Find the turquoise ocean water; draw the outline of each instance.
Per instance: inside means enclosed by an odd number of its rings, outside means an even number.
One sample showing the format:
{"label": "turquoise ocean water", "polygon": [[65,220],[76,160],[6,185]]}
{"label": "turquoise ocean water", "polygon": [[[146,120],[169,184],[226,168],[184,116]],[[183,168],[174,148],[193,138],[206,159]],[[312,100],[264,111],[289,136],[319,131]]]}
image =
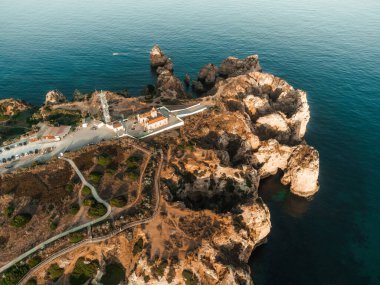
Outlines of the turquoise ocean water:
{"label": "turquoise ocean water", "polygon": [[260,56],[263,69],[284,78],[296,87],[308,91],[312,119],[309,124],[307,141],[321,152],[320,191],[311,202],[293,197],[275,179],[264,181],[261,192],[272,213],[273,228],[268,243],[257,250],[250,261],[255,284],[380,284],[380,150],[380,2],[376,0],[353,1],[323,0],[307,1],[285,0],[264,1],[248,0],[237,1],[163,0],[64,1],[30,0],[0,0],[0,98],[17,97],[38,104],[42,103],[44,95],[49,89],[58,89],[70,96],[75,88],[85,91],[100,89],[118,90],[128,88],[132,94],[138,94],[142,87],[153,80],[149,67],[149,49],[157,42],[174,61],[176,74],[181,77],[187,72],[194,76],[203,64],[210,62],[219,64],[224,58],[231,55],[241,57],[256,53]]}

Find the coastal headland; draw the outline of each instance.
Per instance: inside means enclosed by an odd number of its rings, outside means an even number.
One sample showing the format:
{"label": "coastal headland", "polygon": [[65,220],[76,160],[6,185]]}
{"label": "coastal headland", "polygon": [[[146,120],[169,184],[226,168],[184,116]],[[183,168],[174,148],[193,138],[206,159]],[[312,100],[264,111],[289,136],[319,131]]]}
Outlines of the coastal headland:
{"label": "coastal headland", "polygon": [[[54,90],[47,93],[45,103],[39,109],[15,99],[0,100],[0,128],[7,126],[8,130],[0,132],[2,144],[0,148],[0,209],[5,214],[0,217],[3,227],[0,231],[1,265],[3,275],[0,279],[0,284],[65,284],[92,280],[93,284],[107,284],[112,265],[119,267],[118,283],[129,284],[252,284],[248,260],[255,248],[266,241],[271,229],[270,211],[258,194],[259,180],[282,172],[281,184],[288,185],[291,192],[301,197],[310,198],[319,190],[319,152],[304,140],[310,113],[306,92],[295,88],[281,78],[263,71],[256,54],[243,59],[228,57],[219,66],[208,62],[193,80],[188,74],[182,81],[176,76],[174,62],[155,44],[150,53],[151,68],[156,75],[156,85],[147,85],[139,97],[130,97],[127,92],[97,91],[90,93],[75,92],[72,100],[68,100],[60,91]],[[24,132],[8,132],[11,124],[23,124]]]}

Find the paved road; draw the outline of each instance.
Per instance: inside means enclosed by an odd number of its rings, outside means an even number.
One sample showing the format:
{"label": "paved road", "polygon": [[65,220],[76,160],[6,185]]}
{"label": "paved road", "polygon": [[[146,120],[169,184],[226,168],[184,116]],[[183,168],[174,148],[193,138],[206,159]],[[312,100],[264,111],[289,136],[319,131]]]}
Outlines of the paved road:
{"label": "paved road", "polygon": [[[0,159],[10,157],[14,155],[36,150],[37,149],[40,151],[49,147],[54,147],[54,150],[50,153],[42,155],[30,156],[5,164],[0,164],[0,173],[8,172],[22,166],[28,166],[37,161],[46,161],[62,152],[77,150],[89,144],[93,144],[101,142],[103,140],[108,140],[115,137],[115,133],[105,126],[95,130],[90,129],[92,125],[85,128],[81,128],[67,135],[66,137],[59,141],[49,142],[41,143],[43,142],[36,142],[30,143],[25,146],[18,146],[9,150],[4,150],[0,155]],[[12,169],[6,169],[5,165],[12,166]]]}
{"label": "paved road", "polygon": [[24,253],[2,267],[0,269],[0,274],[6,270],[17,263],[22,260],[41,249],[53,242],[61,238],[66,236],[71,233],[76,232],[85,228],[91,226],[104,220],[110,215],[111,211],[111,206],[99,196],[95,188],[90,184],[86,180],[73,161],[69,159],[63,158],[65,160],[70,163],[70,164],[76,172],[80,178],[84,186],[88,186],[91,190],[93,196],[98,202],[103,204],[107,209],[106,214],[99,218],[79,226],[73,228],[63,232],[45,241],[33,248]]}
{"label": "paved road", "polygon": [[111,233],[105,236],[101,237],[84,240],[80,242],[62,250],[54,254],[48,258],[43,261],[31,270],[19,281],[18,285],[24,285],[37,271],[57,258],[74,250],[86,245],[101,242],[106,240],[130,228],[144,224],[149,222],[157,215],[160,204],[160,177],[163,161],[163,153],[160,149],[160,159],[159,163],[155,177],[154,188],[156,197],[156,201],[153,214],[151,217],[138,221],[131,222],[118,230]]}

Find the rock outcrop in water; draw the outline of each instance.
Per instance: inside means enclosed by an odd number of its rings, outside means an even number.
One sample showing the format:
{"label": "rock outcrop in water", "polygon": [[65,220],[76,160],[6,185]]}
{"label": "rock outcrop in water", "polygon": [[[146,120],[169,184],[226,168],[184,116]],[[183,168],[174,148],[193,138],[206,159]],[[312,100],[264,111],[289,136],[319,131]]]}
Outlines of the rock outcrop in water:
{"label": "rock outcrop in water", "polygon": [[192,86],[194,91],[199,94],[203,94],[207,92],[214,87],[215,83],[219,81],[227,78],[245,74],[250,72],[257,71],[261,72],[261,67],[257,55],[252,55],[244,59],[240,59],[233,57],[229,57],[223,61],[219,67],[218,67],[213,64],[206,64],[199,72],[197,81],[193,81]]}
{"label": "rock outcrop in water", "polygon": [[63,103],[67,101],[66,97],[63,94],[63,93],[57,90],[52,90],[47,93],[45,97],[45,105],[51,105]]}
{"label": "rock outcrop in water", "polygon": [[157,79],[156,86],[158,95],[164,100],[174,100],[178,98],[187,98],[182,82],[173,74],[173,68],[174,66],[171,60],[163,53],[158,45],[156,45],[151,49],[150,55],[151,67],[155,70],[157,75]]}

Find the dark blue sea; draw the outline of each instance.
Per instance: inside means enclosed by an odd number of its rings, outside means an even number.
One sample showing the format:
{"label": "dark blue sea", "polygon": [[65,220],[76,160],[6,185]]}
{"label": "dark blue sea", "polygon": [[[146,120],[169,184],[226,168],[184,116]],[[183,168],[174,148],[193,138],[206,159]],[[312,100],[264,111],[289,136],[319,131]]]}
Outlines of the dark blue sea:
{"label": "dark blue sea", "polygon": [[176,74],[181,78],[187,72],[194,77],[203,64],[211,62],[219,64],[227,56],[245,57],[251,54],[259,54],[263,69],[284,78],[296,87],[307,91],[311,110],[311,120],[308,127],[307,142],[319,149],[321,158],[320,191],[311,202],[294,197],[274,179],[264,181],[260,190],[272,213],[273,228],[267,244],[255,251],[250,261],[254,283],[260,285],[309,284],[313,285],[330,284],[380,284],[380,32],[380,0],[316,0],[312,1],[288,0],[224,0],[212,1],[190,0],[141,0],[137,1],[121,0],[106,1],[74,0],[0,0],[0,98],[17,97],[40,105],[49,89],[60,89],[69,98],[75,88],[85,91],[100,89],[122,90],[126,88],[133,94],[138,94],[144,85],[152,82],[149,64],[149,49],[157,42],[174,61]]}

